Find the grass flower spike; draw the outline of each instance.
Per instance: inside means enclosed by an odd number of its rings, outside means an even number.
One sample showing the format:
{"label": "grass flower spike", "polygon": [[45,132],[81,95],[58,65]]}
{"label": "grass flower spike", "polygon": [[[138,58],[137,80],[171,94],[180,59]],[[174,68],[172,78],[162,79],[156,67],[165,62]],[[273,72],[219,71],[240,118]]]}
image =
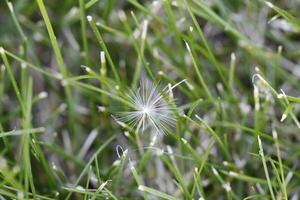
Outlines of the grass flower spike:
{"label": "grass flower spike", "polygon": [[134,106],[130,111],[122,112],[118,114],[118,120],[122,121],[131,127],[136,128],[137,131],[141,130],[144,131],[148,128],[150,128],[160,133],[166,133],[169,128],[175,125],[176,121],[173,111],[172,105],[174,105],[174,99],[171,97],[172,89],[178,85],[178,84],[172,87],[166,87],[160,91],[153,83],[148,80],[142,82],[139,88],[135,91],[131,90],[129,95],[127,95],[128,99]]}

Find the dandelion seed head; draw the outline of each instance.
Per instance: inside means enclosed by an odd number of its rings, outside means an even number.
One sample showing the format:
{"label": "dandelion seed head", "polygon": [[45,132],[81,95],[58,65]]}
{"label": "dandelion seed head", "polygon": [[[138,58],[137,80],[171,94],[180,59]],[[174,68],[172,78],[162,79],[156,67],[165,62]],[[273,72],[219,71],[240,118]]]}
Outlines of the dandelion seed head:
{"label": "dandelion seed head", "polygon": [[133,106],[129,111],[119,113],[118,120],[126,124],[131,127],[136,128],[137,131],[144,131],[149,128],[159,133],[165,133],[170,128],[175,125],[176,121],[173,112],[174,111],[171,105],[174,105],[174,99],[171,94],[173,88],[177,86],[177,85],[172,86],[170,85],[160,90],[151,81],[148,80],[141,82],[141,83],[139,88],[135,90],[130,92],[127,96],[128,100]]}

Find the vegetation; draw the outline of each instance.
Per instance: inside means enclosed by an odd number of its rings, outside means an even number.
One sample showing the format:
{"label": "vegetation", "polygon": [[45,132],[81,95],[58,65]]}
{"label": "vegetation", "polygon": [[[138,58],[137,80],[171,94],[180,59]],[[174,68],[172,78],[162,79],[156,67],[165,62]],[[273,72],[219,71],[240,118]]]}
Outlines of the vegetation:
{"label": "vegetation", "polygon": [[298,199],[300,187],[299,156],[300,150],[299,141],[300,83],[299,62],[300,2],[279,0],[272,3],[261,0],[158,0],[154,1],[126,0],[80,0],[76,1],[42,0],[1,0],[0,8],[0,199],[112,199],[116,200],[135,199],[202,199]]}

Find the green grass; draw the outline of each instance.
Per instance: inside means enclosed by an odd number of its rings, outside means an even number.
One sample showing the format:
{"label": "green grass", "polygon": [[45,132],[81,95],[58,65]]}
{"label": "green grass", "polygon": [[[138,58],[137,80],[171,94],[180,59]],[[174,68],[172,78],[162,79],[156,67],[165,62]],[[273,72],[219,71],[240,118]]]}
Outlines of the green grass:
{"label": "green grass", "polygon": [[[297,199],[299,195],[299,151],[299,105],[300,101],[299,68],[300,4],[296,1],[233,0],[215,1],[191,0],[161,0],[153,1],[123,0],[85,0],[71,1],[21,0],[0,2],[0,119],[0,199],[94,199],[128,200],[133,199],[165,199],[169,200],[190,199]],[[153,82],[153,87],[144,91],[140,86]],[[146,128],[142,120],[147,120]],[[159,104],[159,108],[152,106]]]}

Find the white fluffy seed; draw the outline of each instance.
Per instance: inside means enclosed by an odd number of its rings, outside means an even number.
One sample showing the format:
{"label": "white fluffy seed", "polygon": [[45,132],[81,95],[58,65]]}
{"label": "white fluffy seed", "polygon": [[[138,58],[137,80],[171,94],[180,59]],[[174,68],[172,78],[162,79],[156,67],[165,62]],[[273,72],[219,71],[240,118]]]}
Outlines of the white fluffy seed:
{"label": "white fluffy seed", "polygon": [[43,91],[39,93],[38,96],[39,99],[43,99],[48,97],[48,93],[45,91]]}
{"label": "white fluffy seed", "polygon": [[87,19],[89,22],[92,21],[93,17],[92,19],[92,16],[89,15],[88,14]]}

